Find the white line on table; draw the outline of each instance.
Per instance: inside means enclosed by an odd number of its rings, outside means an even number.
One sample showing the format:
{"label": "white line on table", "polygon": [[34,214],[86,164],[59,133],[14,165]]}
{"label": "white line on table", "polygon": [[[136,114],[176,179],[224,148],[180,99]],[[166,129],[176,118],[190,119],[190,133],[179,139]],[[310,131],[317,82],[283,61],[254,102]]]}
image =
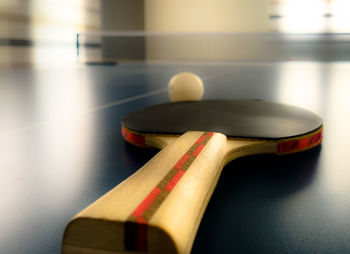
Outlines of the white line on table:
{"label": "white line on table", "polygon": [[[78,113],[78,115],[83,115],[95,112],[101,110],[113,107],[119,105],[134,101],[167,92],[169,90],[166,88],[160,88],[162,89],[153,90],[153,91],[134,96],[108,103],[98,106],[94,107],[91,109],[83,111]],[[44,121],[40,122],[36,124],[30,125],[1,133],[0,132],[0,137],[32,129],[40,126],[45,125],[56,123],[67,119],[57,118],[59,119]]]}

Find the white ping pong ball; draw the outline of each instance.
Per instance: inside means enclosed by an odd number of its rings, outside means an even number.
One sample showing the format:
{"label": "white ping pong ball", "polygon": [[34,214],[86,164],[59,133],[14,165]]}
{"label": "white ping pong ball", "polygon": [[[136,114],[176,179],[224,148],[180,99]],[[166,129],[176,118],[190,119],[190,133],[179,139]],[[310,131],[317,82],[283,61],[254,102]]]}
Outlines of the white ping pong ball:
{"label": "white ping pong ball", "polygon": [[172,77],[169,82],[168,87],[168,95],[171,101],[175,102],[180,101],[192,101],[201,100],[203,96],[204,90],[203,83],[200,77],[193,73],[187,72],[181,72]]}

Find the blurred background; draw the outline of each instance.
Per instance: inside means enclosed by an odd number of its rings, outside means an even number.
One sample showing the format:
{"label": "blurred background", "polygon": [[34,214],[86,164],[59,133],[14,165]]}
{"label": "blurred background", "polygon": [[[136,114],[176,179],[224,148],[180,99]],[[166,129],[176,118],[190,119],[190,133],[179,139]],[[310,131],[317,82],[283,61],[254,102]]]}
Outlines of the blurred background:
{"label": "blurred background", "polygon": [[[105,59],[180,59],[209,59],[213,60],[225,58],[237,60],[278,60],[303,59],[323,61],[348,60],[350,55],[346,46],[350,29],[350,17],[347,13],[350,7],[350,2],[346,0],[196,0],[189,1],[183,0],[171,1],[153,0],[0,0],[0,67],[7,67],[61,65],[75,65],[79,54],[79,61]],[[217,33],[209,39],[203,40],[204,33]],[[176,40],[170,35],[177,32]],[[146,36],[141,33],[145,31],[150,33]],[[189,36],[189,32],[197,35]]]}
{"label": "blurred background", "polygon": [[205,99],[233,99],[252,98],[284,103],[309,109],[324,118],[325,127],[323,148],[275,161],[270,157],[244,159],[227,166],[206,212],[192,253],[340,253],[350,253],[350,173],[349,169],[350,89],[350,0],[0,0],[0,204],[0,253],[21,254],[60,253],[63,231],[71,217],[126,178],[153,156],[155,150],[145,153],[125,144],[120,134],[120,120],[127,112],[168,101],[166,85],[172,76],[183,71],[194,72],[202,78],[205,85]]}

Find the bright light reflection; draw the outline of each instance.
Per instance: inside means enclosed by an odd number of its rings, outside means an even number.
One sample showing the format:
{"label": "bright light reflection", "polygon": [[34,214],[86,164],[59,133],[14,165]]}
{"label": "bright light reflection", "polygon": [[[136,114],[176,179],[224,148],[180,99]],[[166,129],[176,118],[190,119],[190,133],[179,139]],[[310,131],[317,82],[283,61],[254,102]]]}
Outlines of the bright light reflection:
{"label": "bright light reflection", "polygon": [[326,170],[322,179],[325,181],[328,188],[329,193],[341,195],[347,192],[346,190],[350,190],[349,179],[350,179],[349,158],[350,136],[348,135],[350,128],[350,101],[349,97],[350,93],[350,65],[345,63],[336,63],[330,65],[330,81],[326,111],[325,140],[324,140],[326,152],[324,154],[324,161]]}
{"label": "bright light reflection", "polygon": [[350,1],[348,0],[338,0],[330,2],[329,7],[329,12],[332,14],[332,18],[330,20],[330,30],[333,32],[350,32],[350,17],[349,13],[350,7]]}
{"label": "bright light reflection", "polygon": [[[32,13],[31,26],[31,38],[41,44],[34,46],[33,49],[33,60],[34,66],[39,67],[43,66],[47,67],[56,66],[72,66],[76,65],[76,33],[84,30],[88,22],[86,15],[88,10],[86,1],[80,0],[63,0],[59,1],[47,0],[35,0],[30,2],[30,12]],[[89,22],[91,22],[91,18],[97,18],[95,17],[90,17]]]}
{"label": "bright light reflection", "polygon": [[292,63],[286,63],[281,65],[278,97],[281,102],[288,104],[297,106],[308,109],[314,112],[320,112],[321,108],[321,91],[320,87],[321,83],[320,76],[322,70],[320,65],[315,63],[299,62],[294,62]]}
{"label": "bright light reflection", "polygon": [[323,16],[326,11],[326,5],[325,1],[315,0],[290,0],[281,6],[280,12],[283,17],[280,24],[280,29],[282,32],[301,33],[312,33],[323,32],[325,25],[325,20]]}
{"label": "bright light reflection", "polygon": [[284,1],[278,1],[279,5],[275,12],[282,16],[278,23],[279,29],[281,32],[290,33],[321,33],[325,32],[338,33],[345,33],[350,32],[350,18],[349,14],[350,4],[350,0],[288,0]]}
{"label": "bright light reflection", "polygon": [[0,214],[1,218],[8,218],[1,224],[6,228],[6,224],[10,225],[16,222],[15,218],[21,214],[21,205],[23,205],[23,192],[25,192],[25,186],[23,183],[30,178],[27,172],[22,172],[17,169],[29,162],[25,160],[27,154],[26,149],[27,149],[25,140],[20,136],[16,136],[0,136],[0,151],[1,155],[0,166],[0,181],[1,189],[0,198],[2,206],[7,209],[1,209]]}
{"label": "bright light reflection", "polygon": [[79,72],[79,70],[71,70],[64,76],[59,77],[55,74],[47,73],[38,77],[36,84],[37,103],[37,107],[40,117],[45,123],[40,129],[40,135],[37,142],[40,146],[40,151],[42,166],[42,182],[53,190],[50,194],[54,200],[64,200],[68,198],[73,198],[74,194],[78,195],[83,179],[87,179],[89,170],[93,164],[91,160],[94,149],[93,143],[95,130],[94,121],[94,114],[85,114],[86,110],[91,108],[93,104],[91,90],[89,90],[88,80],[84,78],[84,73]]}

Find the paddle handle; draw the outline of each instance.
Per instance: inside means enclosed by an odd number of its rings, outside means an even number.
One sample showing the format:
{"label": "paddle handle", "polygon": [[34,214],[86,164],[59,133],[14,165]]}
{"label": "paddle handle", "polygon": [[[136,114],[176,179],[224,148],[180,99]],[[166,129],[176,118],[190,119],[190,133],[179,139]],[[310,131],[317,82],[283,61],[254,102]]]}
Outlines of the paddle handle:
{"label": "paddle handle", "polygon": [[63,240],[62,253],[80,253],[84,251],[88,253],[116,253],[134,251],[138,252],[179,253],[190,253],[200,221],[220,175],[223,165],[227,140],[225,136],[219,133],[197,132],[187,132],[162,149],[159,153],[133,175],[75,216],[66,228]]}

